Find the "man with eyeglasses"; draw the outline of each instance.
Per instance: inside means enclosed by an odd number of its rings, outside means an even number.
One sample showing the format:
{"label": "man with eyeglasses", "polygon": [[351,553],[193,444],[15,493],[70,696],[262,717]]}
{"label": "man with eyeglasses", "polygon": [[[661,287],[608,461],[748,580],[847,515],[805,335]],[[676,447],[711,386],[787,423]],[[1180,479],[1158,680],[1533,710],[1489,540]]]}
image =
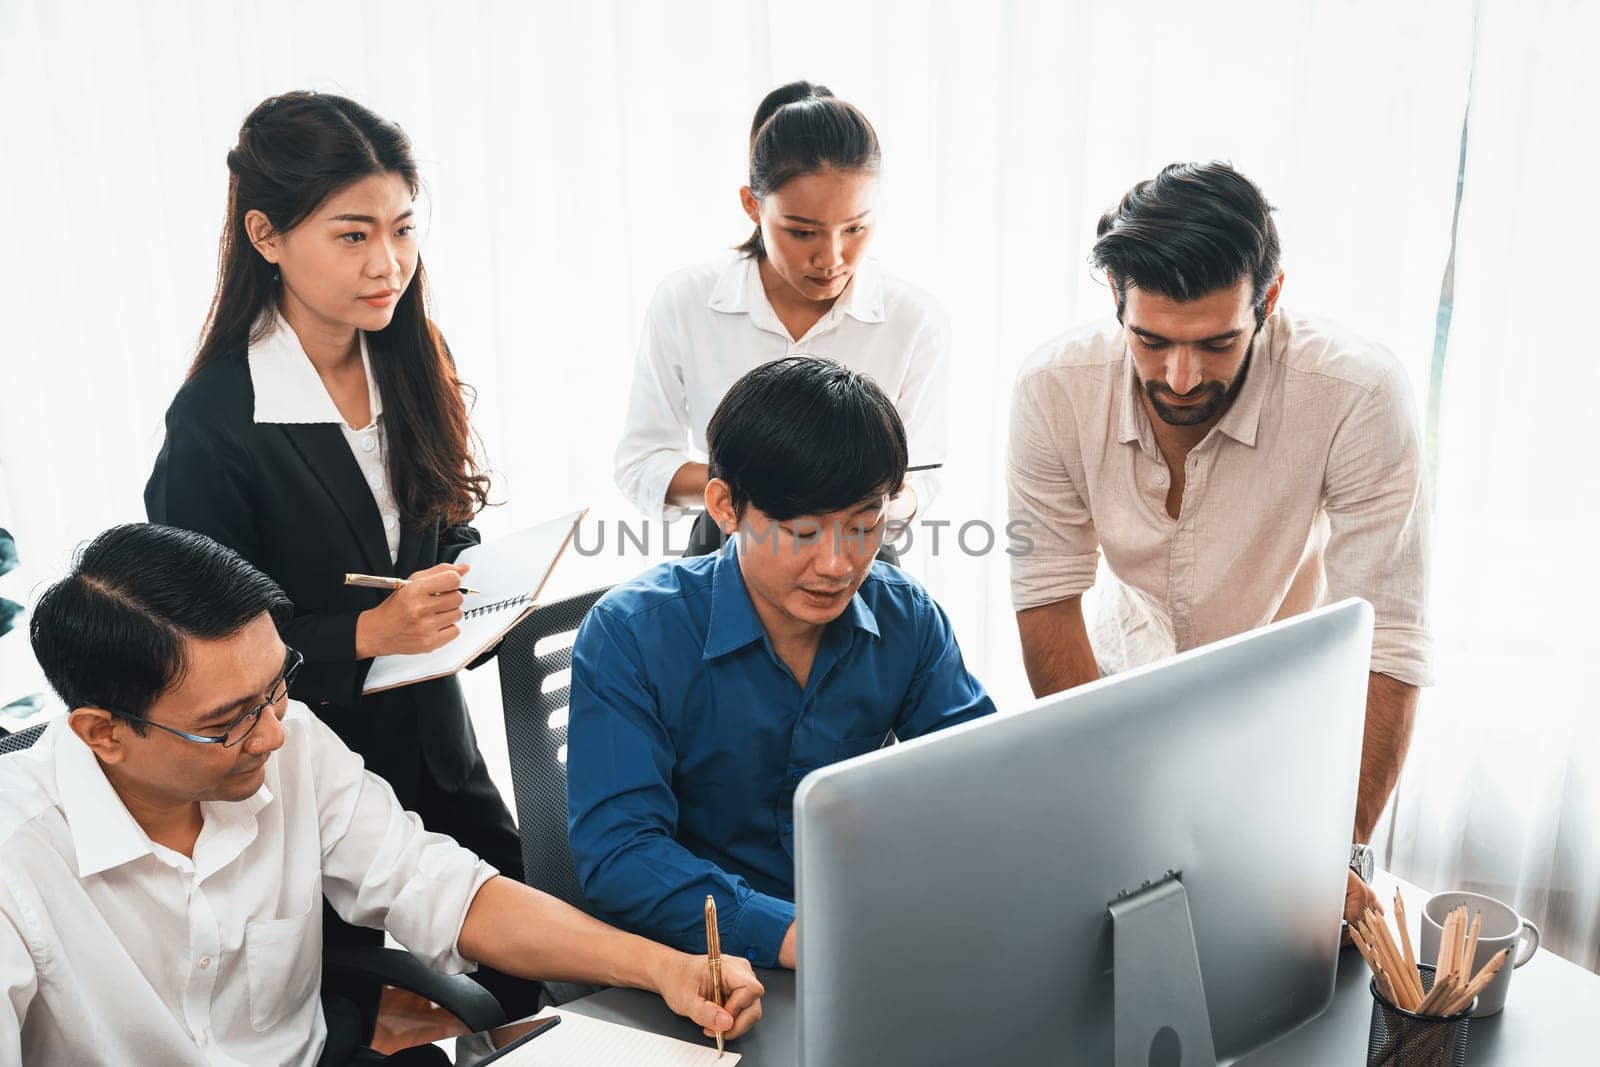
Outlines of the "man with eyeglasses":
{"label": "man with eyeglasses", "polygon": [[903,485],[907,463],[906,433],[893,403],[871,379],[829,360],[792,356],[754,368],[731,387],[709,421],[707,511],[730,542],[720,553],[664,564],[609,592],[586,618],[574,645],[567,766],[571,850],[587,901],[608,920],[683,949],[703,946],[703,901],[715,896],[722,949],[763,966],[796,966],[792,797],[807,772],[880,747],[891,734],[910,739],[991,713],[995,706],[965,664],[947,616],[922,587],[898,567],[873,560],[885,533],[889,501]]}
{"label": "man with eyeglasses", "polygon": [[[40,665],[69,710],[29,749],[0,758],[0,1064],[313,1064],[333,1052],[320,999],[322,896],[349,922],[382,928],[436,971],[462,972],[479,962],[519,976],[655,989],[678,1013],[736,1036],[759,1019],[761,987],[744,961],[724,961],[725,1008],[706,1000],[706,961],[620,932],[498,873],[448,837],[429,832],[323,723],[285,695],[301,657],[282,645],[275,622],[290,606],[277,585],[230,550],[199,534],[144,523],[113,528],[86,546],[68,576],[45,591],[32,614],[31,638]],[[340,1046],[338,1063],[369,1051]]]}

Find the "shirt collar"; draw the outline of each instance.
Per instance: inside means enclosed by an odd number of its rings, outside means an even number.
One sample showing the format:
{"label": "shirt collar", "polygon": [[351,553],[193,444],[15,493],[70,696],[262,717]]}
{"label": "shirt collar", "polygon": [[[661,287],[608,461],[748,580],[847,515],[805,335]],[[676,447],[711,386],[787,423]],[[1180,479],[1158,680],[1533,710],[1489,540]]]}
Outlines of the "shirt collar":
{"label": "shirt collar", "polygon": [[[757,257],[741,255],[730,263],[721,271],[712,289],[707,305],[714,311],[731,314],[747,314],[758,327],[789,336],[770,305],[761,281]],[[829,316],[846,315],[868,324],[885,322],[885,304],[883,271],[875,260],[865,258],[859,264],[849,284],[830,310]]]}
{"label": "shirt collar", "polygon": [[105,775],[98,759],[61,717],[48,728],[54,747],[56,782],[63,814],[70,830],[76,851],[79,877],[84,878],[117,867],[154,852],[154,845],[127,809]]}
{"label": "shirt collar", "polygon": [[[712,571],[712,606],[702,658],[708,661],[745,647],[767,636],[747,590],[738,561],[737,538],[731,538],[719,554]],[[875,614],[862,597],[859,588],[852,596],[844,612],[827,626],[830,631],[844,626],[861,630],[876,638],[881,636]]]}
{"label": "shirt collar", "polygon": [[[1280,313],[1275,311],[1264,324],[1245,366],[1245,379],[1231,406],[1214,429],[1250,447],[1254,447],[1267,389],[1273,347],[1276,341]],[[1125,385],[1119,418],[1119,442],[1126,443],[1136,441],[1153,449],[1155,442],[1145,440],[1144,435],[1149,424],[1149,416],[1141,398],[1142,389],[1131,353],[1124,342]]]}
{"label": "shirt collar", "polygon": [[1138,442],[1150,449],[1154,448],[1154,441],[1145,442],[1144,436],[1148,425],[1148,414],[1141,399],[1142,388],[1130,350],[1124,339],[1124,384],[1119,422],[1119,441],[1123,443]]}
{"label": "shirt collar", "polygon": [[1217,425],[1216,429],[1249,447],[1254,447],[1268,385],[1273,349],[1276,342],[1279,313],[1275,311],[1266,321],[1250,353],[1245,369],[1245,379],[1231,406]]}
{"label": "shirt collar", "polygon": [[[269,332],[249,345],[248,360],[254,395],[254,422],[259,423],[333,423],[343,425],[343,420],[293,329],[275,307],[265,314],[270,316]],[[374,422],[382,414],[381,397],[373,376],[366,332],[357,331],[361,356],[369,393],[370,408]]]}
{"label": "shirt collar", "polygon": [[[47,733],[52,736],[57,786],[63,814],[74,842],[80,879],[124,865],[143,856],[156,854],[157,846],[133,817],[106,776],[98,759],[61,717],[51,724]],[[255,815],[273,799],[265,783],[252,797],[240,802],[202,803],[204,826],[195,850],[197,857],[208,838],[239,845],[240,849],[254,837]]]}

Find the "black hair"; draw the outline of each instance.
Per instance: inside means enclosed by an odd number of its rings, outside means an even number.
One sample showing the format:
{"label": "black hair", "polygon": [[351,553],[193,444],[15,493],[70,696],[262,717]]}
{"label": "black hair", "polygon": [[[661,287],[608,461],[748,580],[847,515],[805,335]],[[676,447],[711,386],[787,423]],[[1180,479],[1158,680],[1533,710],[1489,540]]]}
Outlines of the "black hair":
{"label": "black hair", "polygon": [[[773,90],[760,102],[751,126],[749,157],[749,187],[758,200],[795,178],[827,169],[877,171],[881,160],[880,142],[872,125],[857,107],[834,96],[828,87],[798,80]],[[736,249],[745,255],[758,258],[766,255],[759,223],[750,237]]]}
{"label": "black hair", "polygon": [[[335,94],[293,91],[262,100],[247,116],[227,157],[229,176],[226,216],[219,245],[217,284],[190,377],[272,329],[262,311],[281,302],[279,272],[255,251],[244,223],[249,210],[260,210],[278,234],[289,232],[310,216],[328,197],[371,175],[396,174],[415,198],[422,188],[410,141],[401,127],[354,101]],[[367,334],[374,378],[384,406],[388,477],[403,524],[410,529],[465,523],[488,502],[490,480],[474,452],[464,387],[443,339],[428,317],[428,283],[420,254],[413,277],[397,302],[392,320],[384,329]]]}
{"label": "black hair", "polygon": [[736,513],[742,514],[749,503],[776,520],[829,513],[857,505],[876,492],[899,493],[908,463],[907,437],[898,411],[872,379],[829,359],[796,355],[764,364],[741,377],[721,400],[708,425],[709,476],[728,483]]}
{"label": "black hair", "polygon": [[1258,326],[1264,321],[1266,294],[1281,269],[1278,231],[1271,216],[1274,209],[1257,186],[1226,162],[1169,164],[1154,178],[1139,182],[1099,219],[1090,265],[1109,272],[1116,292],[1118,320],[1122,320],[1128,284],[1184,303],[1234,285],[1247,276],[1253,284],[1252,299]]}
{"label": "black hair", "polygon": [[[232,550],[199,533],[156,524],[140,523],[110,527],[77,553],[70,573],[44,591],[31,615],[30,636],[34,653],[48,680],[68,708],[100,707],[141,718],[161,695],[181,683],[186,667],[184,639],[214,640],[232,636],[265,612],[279,622],[287,620],[292,604],[276,583]],[[134,727],[142,734],[147,728],[136,722]]]}

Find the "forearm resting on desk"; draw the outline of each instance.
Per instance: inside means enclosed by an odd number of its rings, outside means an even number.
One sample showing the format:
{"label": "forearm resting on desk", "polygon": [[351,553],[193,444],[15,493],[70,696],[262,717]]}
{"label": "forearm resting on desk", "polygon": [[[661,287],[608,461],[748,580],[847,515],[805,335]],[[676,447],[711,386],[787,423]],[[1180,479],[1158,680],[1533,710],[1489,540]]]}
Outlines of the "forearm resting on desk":
{"label": "forearm resting on desk", "polygon": [[644,939],[618,931],[553,897],[501,876],[486,882],[470,905],[458,939],[459,952],[468,959],[527,978],[656,989],[655,976],[665,959],[678,953]]}
{"label": "forearm resting on desk", "polygon": [[1025,670],[1035,697],[1041,697],[1098,679],[1099,672],[1083,619],[1080,596],[1073,596],[1064,600],[1018,612],[1017,620]]}
{"label": "forearm resting on desk", "polygon": [[590,983],[637,988],[658,992],[675,1012],[686,1016],[708,1030],[719,1029],[738,1037],[761,1016],[759,1000],[763,990],[745,960],[725,956],[723,963],[726,1010],[719,1009],[706,999],[708,979],[705,957],[681,953],[637,936],[619,931],[550,896],[507,878],[497,876],[484,884],[473,899],[458,937],[460,955],[504,972],[532,979]]}

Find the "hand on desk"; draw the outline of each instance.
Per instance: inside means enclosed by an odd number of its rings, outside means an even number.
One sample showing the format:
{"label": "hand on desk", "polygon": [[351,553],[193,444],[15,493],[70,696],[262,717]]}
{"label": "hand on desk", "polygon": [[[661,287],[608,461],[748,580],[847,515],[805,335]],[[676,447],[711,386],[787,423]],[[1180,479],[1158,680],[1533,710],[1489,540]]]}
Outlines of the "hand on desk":
{"label": "hand on desk", "polygon": [[[1344,907],[1344,918],[1347,924],[1354,923],[1363,913],[1365,909],[1371,908],[1381,915],[1385,913],[1381,901],[1373,889],[1365,884],[1353,870],[1347,870],[1347,884]],[[1351,944],[1349,929],[1347,925],[1342,938],[1344,944]]]}
{"label": "hand on desk", "polygon": [[725,955],[721,959],[721,975],[724,1006],[720,1008],[712,1002],[708,964],[705,956],[692,956],[679,953],[675,955],[669,973],[662,975],[658,983],[658,991],[670,1009],[702,1026],[705,1036],[713,1038],[719,1029],[728,1040],[744,1035],[762,1016],[761,998],[765,990],[745,958]]}

